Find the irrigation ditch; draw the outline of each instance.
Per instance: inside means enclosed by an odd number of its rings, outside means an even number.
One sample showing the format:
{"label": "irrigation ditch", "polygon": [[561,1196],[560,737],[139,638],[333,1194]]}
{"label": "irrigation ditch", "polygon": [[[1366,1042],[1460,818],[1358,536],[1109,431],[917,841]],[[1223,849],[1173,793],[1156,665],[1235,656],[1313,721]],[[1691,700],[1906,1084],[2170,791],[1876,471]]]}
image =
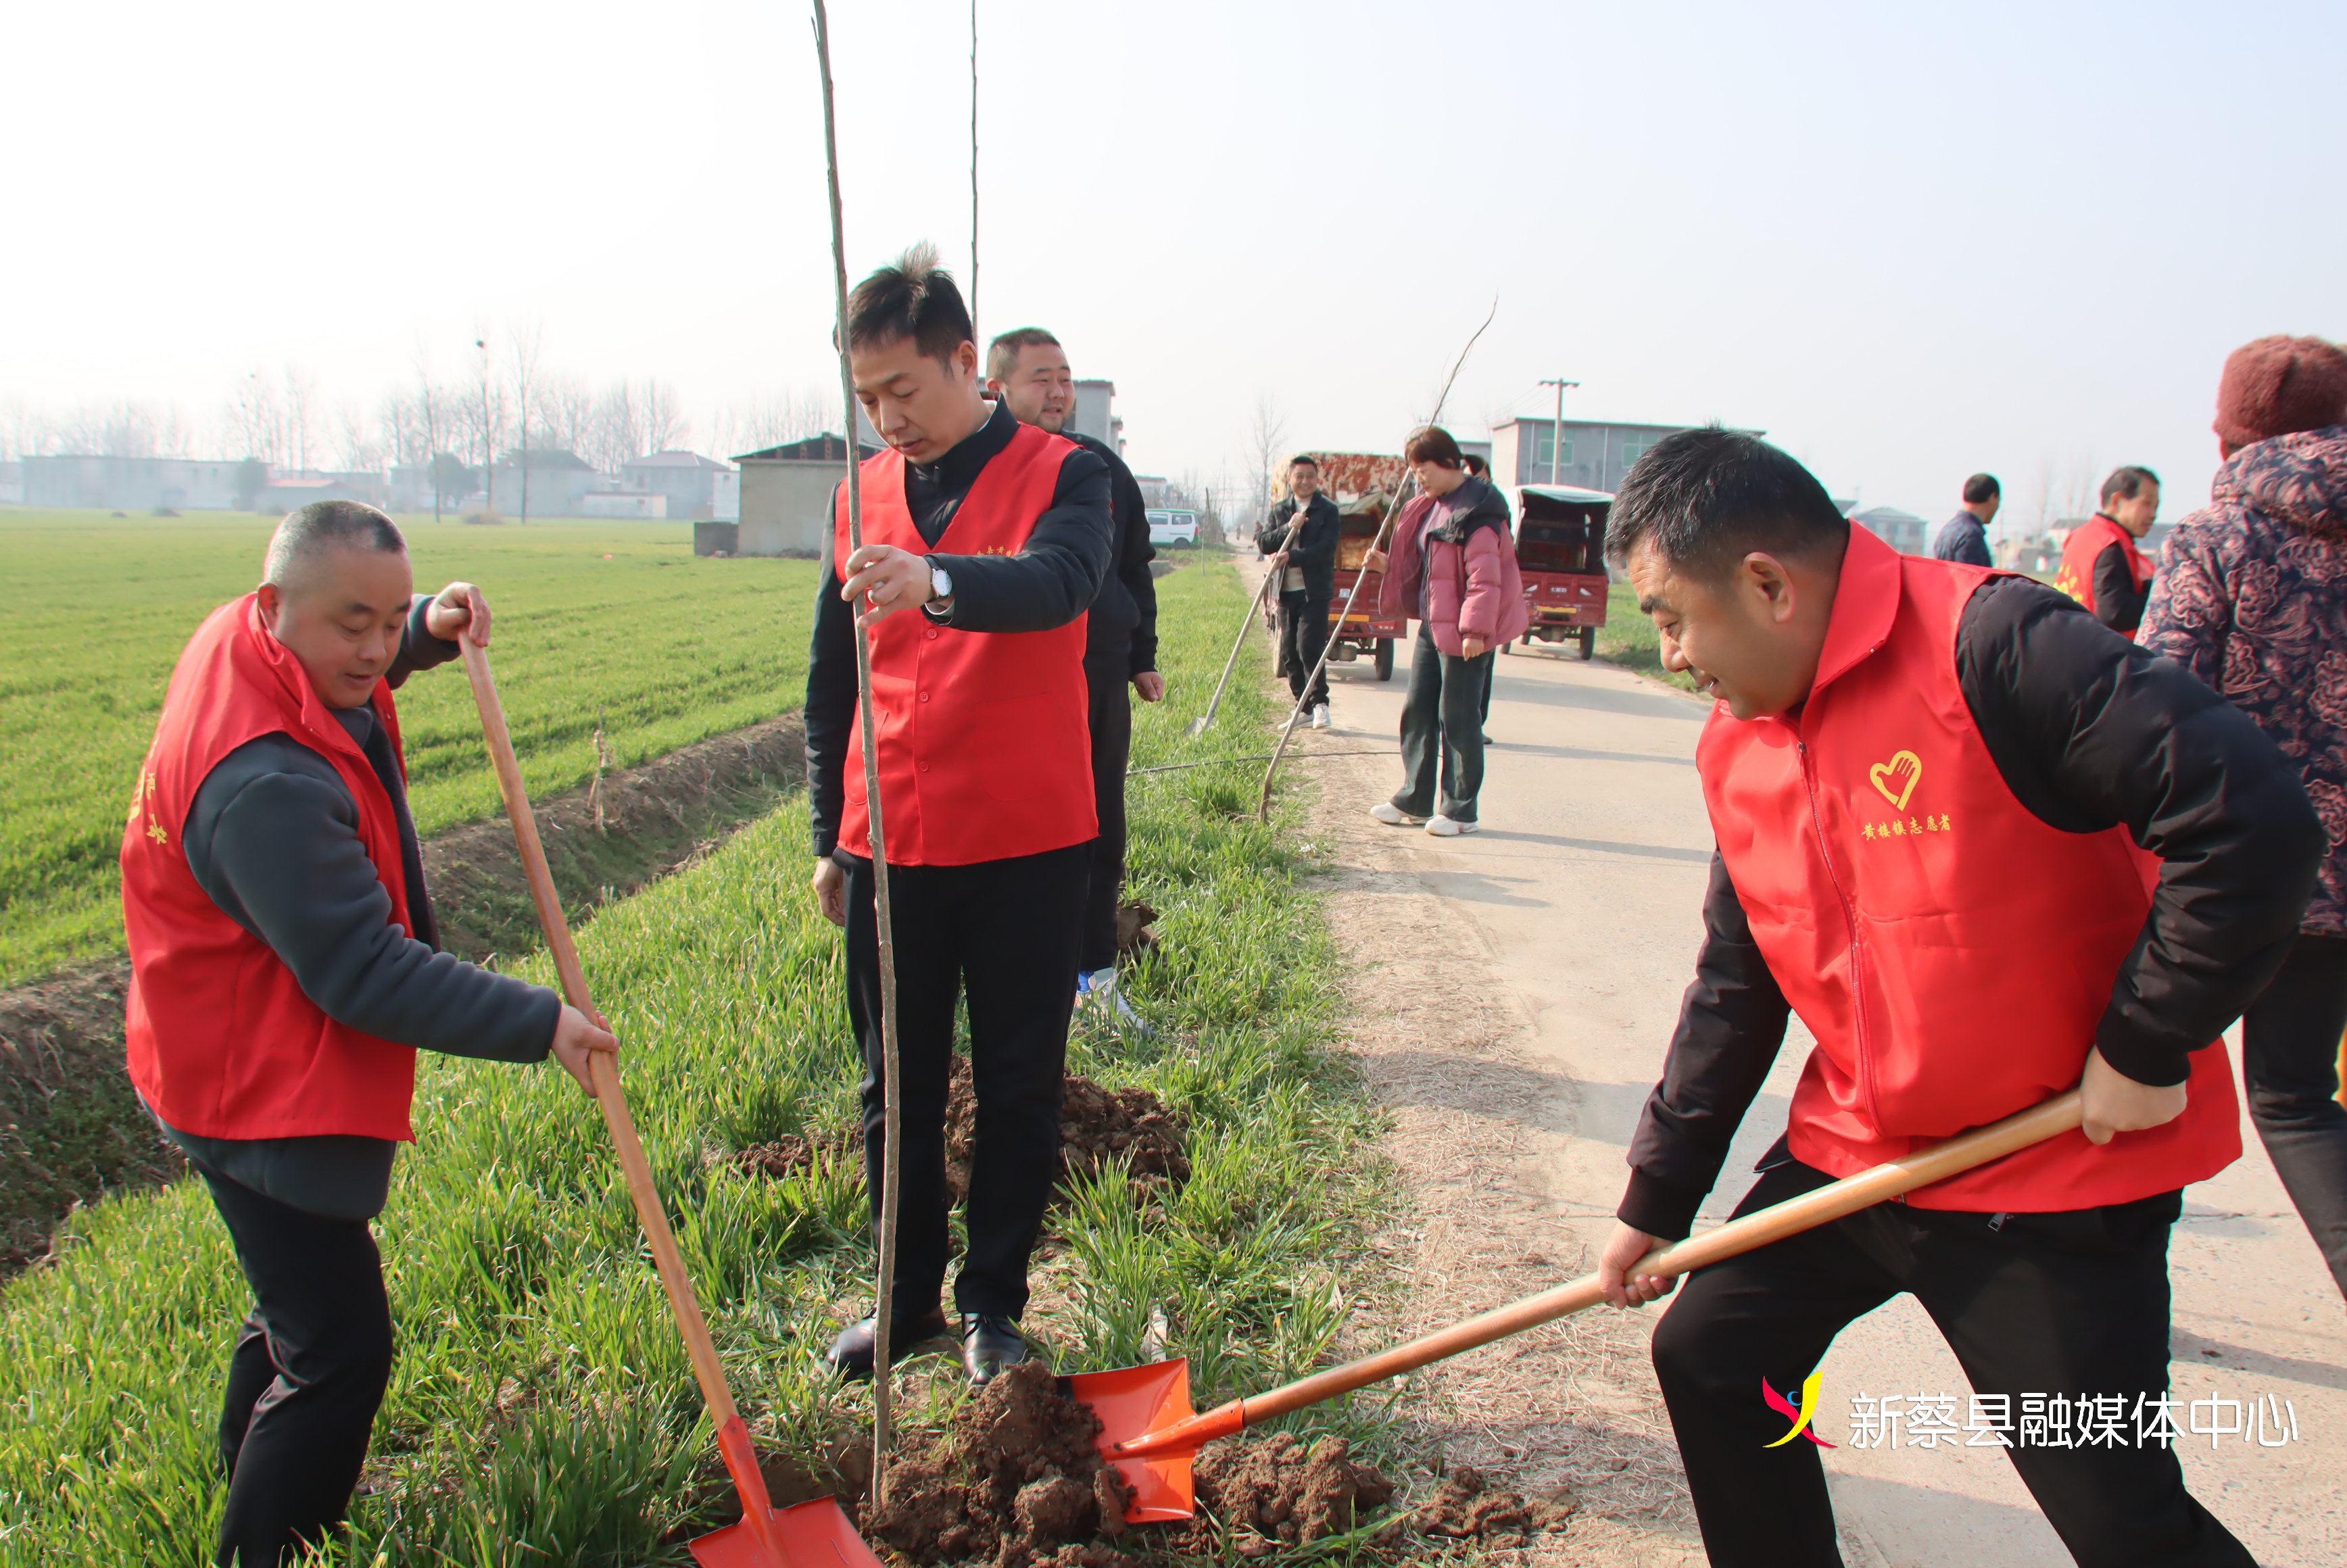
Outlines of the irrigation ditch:
{"label": "irrigation ditch", "polygon": [[[171,1180],[186,1169],[179,1152],[158,1134],[136,1101],[123,1062],[123,1008],[129,975],[128,959],[116,958],[0,994],[0,1280],[48,1255],[56,1225],[79,1203]],[[635,768],[611,771],[536,808],[537,822],[566,908],[582,922],[598,908],[696,863],[744,825],[772,812],[804,778],[803,722],[792,712],[692,744]],[[497,817],[448,829],[424,843],[424,863],[446,950],[492,965],[529,953],[540,944],[536,920],[508,825]]]}

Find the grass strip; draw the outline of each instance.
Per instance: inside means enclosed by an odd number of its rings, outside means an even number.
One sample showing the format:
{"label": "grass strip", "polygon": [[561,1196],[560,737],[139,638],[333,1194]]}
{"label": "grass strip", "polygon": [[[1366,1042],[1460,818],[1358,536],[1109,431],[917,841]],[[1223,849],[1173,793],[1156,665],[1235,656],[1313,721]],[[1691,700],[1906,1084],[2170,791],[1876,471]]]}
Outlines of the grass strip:
{"label": "grass strip", "polygon": [[[560,1075],[428,1059],[418,1087],[419,1146],[404,1155],[380,1234],[401,1349],[345,1556],[367,1564],[683,1563],[682,1536],[719,1522],[708,1426],[592,1106]],[[1131,996],[1159,1030],[1155,1040],[1079,1030],[1070,1066],[1109,1085],[1151,1088],[1189,1118],[1190,1182],[1144,1204],[1114,1172],[1077,1190],[1053,1219],[1029,1325],[1071,1371],[1143,1359],[1157,1338],[1189,1358],[1202,1404],[1279,1381],[1323,1361],[1371,1264],[1358,1245],[1380,1201],[1365,1144],[1375,1121],[1345,1060],[1330,1051],[1340,958],[1301,876],[1314,866],[1292,800],[1258,826],[1250,772],[1202,768],[1133,793],[1131,892],[1157,907],[1161,951],[1132,974]],[[856,1071],[836,934],[812,909],[803,815],[788,806],[687,871],[603,910],[580,937],[598,997],[624,1039],[630,1098],[740,1398],[767,1447],[809,1460],[868,1421],[867,1394],[835,1385],[815,1358],[843,1317],[862,1308],[872,1263],[859,1172],[822,1163],[783,1181],[739,1172],[723,1156],[786,1133],[849,1125]],[[185,1182],[77,1214],[62,1258],[0,1292],[0,1563],[206,1563],[222,1498],[211,1462],[215,1401],[245,1289],[203,1190]],[[1160,581],[1163,663],[1174,694],[1135,716],[1140,766],[1257,749],[1273,714],[1263,682],[1236,682],[1213,733],[1193,743],[1183,731],[1205,701],[1245,596],[1228,568],[1201,563]],[[1383,1447],[1373,1400],[1292,1419]],[[957,1376],[914,1375],[912,1423],[940,1422],[962,1396]]]}

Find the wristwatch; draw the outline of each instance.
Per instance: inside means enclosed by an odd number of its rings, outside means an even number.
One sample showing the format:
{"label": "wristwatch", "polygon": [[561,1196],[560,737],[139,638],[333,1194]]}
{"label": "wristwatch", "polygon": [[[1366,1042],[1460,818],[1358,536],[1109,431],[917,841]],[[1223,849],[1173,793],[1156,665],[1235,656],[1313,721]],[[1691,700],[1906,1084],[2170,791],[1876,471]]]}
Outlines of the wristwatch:
{"label": "wristwatch", "polygon": [[931,574],[931,598],[923,609],[937,613],[949,612],[954,590],[951,579],[948,570],[937,562],[936,557],[927,558]]}

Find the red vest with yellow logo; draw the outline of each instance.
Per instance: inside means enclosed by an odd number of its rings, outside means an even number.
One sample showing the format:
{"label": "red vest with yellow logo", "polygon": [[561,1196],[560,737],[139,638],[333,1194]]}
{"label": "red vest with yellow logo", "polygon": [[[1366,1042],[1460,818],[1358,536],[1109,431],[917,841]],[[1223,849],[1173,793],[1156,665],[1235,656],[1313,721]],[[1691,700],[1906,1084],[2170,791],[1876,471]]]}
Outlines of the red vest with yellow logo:
{"label": "red vest with yellow logo", "polygon": [[[1991,757],[1959,685],[1954,645],[1960,617],[1989,570],[1905,556],[1853,528],[1815,685],[1797,718],[1739,722],[1717,706],[1698,745],[1698,767],[1718,845],[1761,952],[1792,1007],[1817,1037],[1790,1105],[1788,1145],[1795,1157],[1838,1178],[2019,1111],[2076,1085],[2121,966],[2144,926],[2158,866],[2120,827],[2082,835],[2052,828],[2017,802]],[[2128,1202],[2208,1178],[2239,1155],[2230,1066],[2221,1047],[2194,1053],[2186,1112],[2165,1127],[2121,1133],[2099,1149],[2075,1131],[1911,1194],[1909,1202],[1937,1210],[2045,1212]]]}
{"label": "red vest with yellow logo", "polygon": [[[2070,532],[2066,537],[2055,587],[2080,602],[2092,614],[2096,608],[2094,582],[2095,565],[2104,551],[2116,543],[2122,550],[2137,587],[2140,588],[2154,576],[2155,566],[2142,555],[2135,537],[2115,520],[2098,514]],[[2136,634],[2132,630],[2125,634],[2132,640]]]}
{"label": "red vest with yellow logo", "polygon": [[[390,898],[392,922],[412,931],[396,818],[389,796],[359,746],[319,699],[297,660],[260,622],[256,595],[247,595],[208,616],[181,656],[169,684],[157,732],[134,788],[121,857],[125,921],[133,972],[127,1000],[127,1053],[130,1079],[164,1122],[188,1133],[233,1140],[338,1133],[408,1140],[415,1050],[339,1024],[310,999],[273,949],[220,909],[193,876],[180,835],[200,786],[216,765],[249,740],[281,732],[328,760],[357,804],[359,838]],[[371,701],[397,755],[401,742],[391,690],[379,682]]]}
{"label": "red vest with yellow logo", "polygon": [[[1099,831],[1090,754],[1087,685],[1082,668],[1086,617],[1051,630],[1014,633],[973,632],[938,626],[919,611],[902,611],[871,628],[872,685],[887,859],[894,866],[955,866],[1037,854],[1092,840]],[[862,464],[864,539],[919,553],[1011,556],[1021,549],[1052,499],[1062,462],[1076,446],[1034,426],[1020,425],[1008,446],[986,464],[935,546],[922,539],[905,500],[904,459],[891,448]],[[870,854],[860,706],[851,729],[840,845],[854,855]],[[845,486],[837,499],[834,559],[844,566],[850,553]]]}

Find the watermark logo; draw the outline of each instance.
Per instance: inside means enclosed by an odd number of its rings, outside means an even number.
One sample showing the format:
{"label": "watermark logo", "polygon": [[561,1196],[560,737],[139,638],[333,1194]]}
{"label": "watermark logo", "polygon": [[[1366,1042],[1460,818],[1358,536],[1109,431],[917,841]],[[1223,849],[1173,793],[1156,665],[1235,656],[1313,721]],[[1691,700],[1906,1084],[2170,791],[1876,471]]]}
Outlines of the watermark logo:
{"label": "watermark logo", "polygon": [[1819,1447],[1829,1449],[1838,1446],[1819,1436],[1809,1426],[1817,1408],[1822,1377],[1821,1372],[1812,1372],[1801,1386],[1801,1399],[1798,1409],[1788,1398],[1774,1389],[1764,1377],[1761,1381],[1764,1400],[1769,1408],[1791,1419],[1794,1426],[1782,1437],[1763,1446],[1768,1449],[1790,1443],[1797,1437],[1804,1437]]}

